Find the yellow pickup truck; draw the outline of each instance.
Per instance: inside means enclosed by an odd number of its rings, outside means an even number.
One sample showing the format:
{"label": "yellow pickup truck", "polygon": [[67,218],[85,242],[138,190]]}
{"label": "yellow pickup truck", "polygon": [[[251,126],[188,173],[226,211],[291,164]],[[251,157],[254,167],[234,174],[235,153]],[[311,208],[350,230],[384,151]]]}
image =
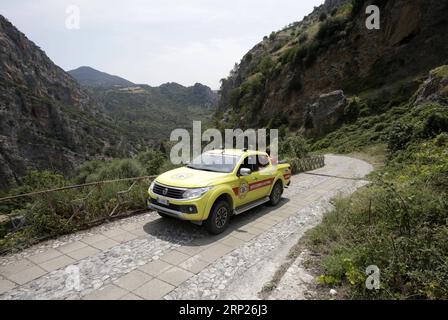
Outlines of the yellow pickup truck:
{"label": "yellow pickup truck", "polygon": [[274,163],[267,153],[258,151],[229,149],[220,149],[206,152],[186,166],[166,172],[158,176],[151,184],[149,188],[148,207],[156,211],[163,217],[173,217],[201,224],[212,234],[218,234],[224,231],[228,225],[231,215],[242,213],[255,207],[268,202],[274,206],[279,204],[284,188],[290,184],[291,172],[290,165],[285,163]]}

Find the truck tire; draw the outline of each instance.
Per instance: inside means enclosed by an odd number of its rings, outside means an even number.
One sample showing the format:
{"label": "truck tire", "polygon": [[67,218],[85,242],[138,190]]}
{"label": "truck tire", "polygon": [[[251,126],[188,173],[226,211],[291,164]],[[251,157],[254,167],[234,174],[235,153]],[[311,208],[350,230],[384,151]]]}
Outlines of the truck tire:
{"label": "truck tire", "polygon": [[269,199],[270,197],[270,201],[269,202],[271,206],[275,206],[280,202],[283,191],[283,185],[281,181],[279,181],[281,180],[277,181],[272,190]]}
{"label": "truck tire", "polygon": [[220,200],[214,204],[210,212],[209,216],[204,225],[207,231],[212,234],[219,234],[223,232],[228,226],[231,213],[231,209],[229,203],[224,200]]}

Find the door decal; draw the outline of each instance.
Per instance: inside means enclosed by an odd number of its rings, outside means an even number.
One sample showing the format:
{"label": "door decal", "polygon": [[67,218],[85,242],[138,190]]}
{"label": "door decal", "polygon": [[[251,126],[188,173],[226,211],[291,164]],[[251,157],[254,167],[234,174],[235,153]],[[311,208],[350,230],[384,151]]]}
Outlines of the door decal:
{"label": "door decal", "polygon": [[250,184],[249,189],[251,191],[261,188],[271,185],[274,180],[274,178],[271,178],[267,179],[255,182]]}
{"label": "door decal", "polygon": [[240,186],[238,191],[238,195],[240,199],[244,199],[247,194],[249,190],[249,186],[247,182],[243,180]]}

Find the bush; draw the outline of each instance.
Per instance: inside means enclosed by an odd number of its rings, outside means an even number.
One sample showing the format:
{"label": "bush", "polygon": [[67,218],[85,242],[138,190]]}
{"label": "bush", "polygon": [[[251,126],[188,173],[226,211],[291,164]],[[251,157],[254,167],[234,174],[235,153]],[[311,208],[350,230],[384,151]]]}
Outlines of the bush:
{"label": "bush", "polygon": [[447,115],[443,115],[439,113],[433,113],[426,119],[423,130],[423,134],[427,137],[434,137],[443,132],[448,132],[448,117]]}
{"label": "bush", "polygon": [[414,132],[414,128],[412,125],[404,123],[397,123],[392,127],[390,131],[387,139],[388,147],[388,151],[390,156],[401,150],[404,150],[412,139]]}
{"label": "bush", "polygon": [[274,66],[274,63],[271,57],[272,56],[266,55],[268,56],[263,57],[258,67],[258,71],[262,73],[264,76],[268,76],[271,72]]}
{"label": "bush", "polygon": [[[334,283],[343,283],[350,288],[349,296],[353,298],[407,298],[448,299],[448,267],[445,262],[448,257],[448,226],[446,222],[448,218],[448,158],[444,147],[437,147],[434,143],[426,141],[412,144],[405,150],[400,152],[398,157],[389,163],[374,179],[374,183],[354,194],[349,199],[339,199],[335,201],[335,209],[324,216],[323,223],[310,232],[310,245],[317,251],[325,255],[323,262],[325,274],[321,279],[329,279]],[[381,273],[381,289],[370,291],[365,288],[365,271],[368,265],[377,265]]]}
{"label": "bush", "polygon": [[436,137],[435,142],[436,146],[441,147],[446,145],[447,143],[448,145],[448,134],[446,133],[442,133]]}
{"label": "bush", "polygon": [[356,99],[352,99],[345,108],[344,111],[344,121],[348,122],[352,122],[356,121],[360,113],[360,108],[359,101]]}
{"label": "bush", "polygon": [[299,159],[304,158],[308,155],[309,151],[309,145],[306,139],[301,135],[295,135],[287,138],[280,143],[279,148],[279,152],[281,157],[286,158],[292,158]]}
{"label": "bush", "polygon": [[308,39],[308,35],[307,33],[303,33],[299,36],[298,40],[299,44],[301,44],[305,43]]}
{"label": "bush", "polygon": [[56,173],[48,171],[44,171],[30,170],[27,174],[23,179],[23,187],[19,188],[21,193],[36,191],[61,187],[67,184],[67,182],[63,175]]}
{"label": "bush", "polygon": [[337,34],[345,29],[346,21],[345,19],[337,17],[328,19],[321,24],[316,36],[317,41],[319,41],[321,47],[327,48],[330,44],[335,42],[341,37]]}
{"label": "bush", "polygon": [[164,164],[167,160],[164,154],[159,151],[153,150],[148,150],[137,155],[137,159],[144,169],[146,175],[155,175],[159,173],[160,169]]}
{"label": "bush", "polygon": [[327,14],[323,12],[319,15],[319,21],[322,22],[326,20],[327,18]]}
{"label": "bush", "polygon": [[137,160],[133,159],[115,159],[108,162],[100,162],[96,161],[90,162],[85,163],[81,168],[78,174],[75,178],[75,181],[86,183],[94,182],[99,181],[120,179],[137,177],[146,175],[145,169],[143,167]]}
{"label": "bush", "polygon": [[90,175],[96,174],[104,165],[104,161],[95,160],[91,160],[93,161],[88,161],[83,163],[76,171],[76,174],[74,178],[74,182],[77,184],[82,184],[86,183],[87,179]]}
{"label": "bush", "polygon": [[98,174],[98,178],[101,180],[121,179],[137,177],[145,175],[145,171],[141,164],[137,161],[133,159],[117,159],[113,160],[101,169]]}

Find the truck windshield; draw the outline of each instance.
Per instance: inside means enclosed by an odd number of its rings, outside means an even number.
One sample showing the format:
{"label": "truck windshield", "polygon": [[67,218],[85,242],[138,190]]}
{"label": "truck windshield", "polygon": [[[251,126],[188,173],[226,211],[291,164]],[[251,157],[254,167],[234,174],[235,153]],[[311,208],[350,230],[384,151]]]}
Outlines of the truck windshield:
{"label": "truck windshield", "polygon": [[240,158],[240,155],[218,154],[213,154],[205,153],[200,156],[194,159],[191,164],[187,165],[188,168],[199,170],[224,173],[229,173],[233,171]]}

